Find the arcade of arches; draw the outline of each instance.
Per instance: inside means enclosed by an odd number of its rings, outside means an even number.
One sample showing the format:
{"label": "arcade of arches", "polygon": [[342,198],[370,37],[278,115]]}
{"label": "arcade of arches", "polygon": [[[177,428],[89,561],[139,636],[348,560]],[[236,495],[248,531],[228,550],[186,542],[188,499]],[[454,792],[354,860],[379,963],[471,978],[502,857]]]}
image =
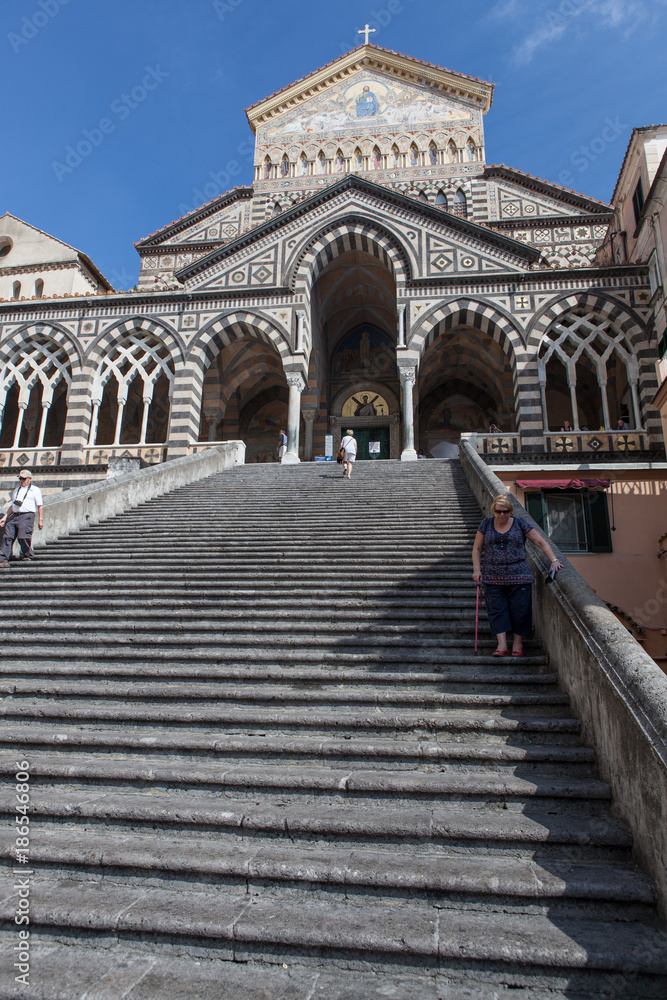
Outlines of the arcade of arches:
{"label": "arcade of arches", "polygon": [[[359,457],[400,458],[402,445],[401,388],[396,358],[399,333],[396,280],[389,265],[359,249],[337,255],[319,274],[311,292],[311,352],[307,383],[301,396],[300,457],[306,460],[325,453],[325,435],[332,434],[335,448],[342,433],[351,426],[359,442]],[[414,393],[415,441],[422,453],[436,457],[450,456],[462,431],[486,431],[493,422],[508,431],[516,430],[511,361],[491,335],[463,325],[437,334],[422,358]],[[244,439],[248,462],[275,461],[278,432],[287,426],[288,386],[278,353],[250,336],[246,339],[224,348],[209,366],[204,382],[199,441]]]}
{"label": "arcade of arches", "polygon": [[[357,250],[341,254],[322,270],[312,288],[308,378],[300,395],[299,454],[305,461],[325,453],[325,435],[333,435],[334,445],[349,425],[359,440],[359,457],[399,458],[405,446],[405,398],[397,358],[401,335],[400,301],[391,267],[370,254]],[[492,424],[509,433],[520,431],[514,356],[507,341],[457,318],[447,326],[441,321],[429,333],[418,367],[412,396],[415,447],[428,456],[449,457],[463,432],[486,432]],[[581,431],[615,430],[619,421],[630,429],[642,428],[638,359],[632,344],[619,326],[594,310],[574,309],[557,316],[540,339],[536,357],[543,433],[557,433],[566,421]],[[247,462],[275,461],[278,431],[288,426],[289,376],[277,348],[250,327],[235,340],[222,347],[205,369],[199,416],[199,441],[244,440]],[[161,338],[137,329],[113,344],[91,374],[90,409],[86,412],[87,447],[137,446],[169,442],[172,397],[179,363]],[[66,349],[42,333],[29,337],[9,355],[0,371],[0,447],[7,449],[57,448],[64,442],[74,361]]]}

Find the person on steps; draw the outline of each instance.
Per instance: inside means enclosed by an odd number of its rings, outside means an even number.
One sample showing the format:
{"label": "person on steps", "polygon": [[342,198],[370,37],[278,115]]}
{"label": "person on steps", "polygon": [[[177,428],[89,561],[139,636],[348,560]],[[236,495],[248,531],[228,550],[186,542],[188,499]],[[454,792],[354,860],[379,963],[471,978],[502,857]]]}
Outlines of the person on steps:
{"label": "person on steps", "polygon": [[278,459],[281,463],[286,452],[288,443],[288,438],[283,428],[281,428],[279,432],[278,444],[276,450],[278,455]]}
{"label": "person on steps", "polygon": [[493,656],[508,655],[507,632],[513,632],[512,656],[524,656],[523,638],[532,632],[532,585],[534,578],[525,553],[525,539],[531,539],[550,559],[553,573],[563,568],[546,539],[526,521],[512,516],[513,508],[511,497],[507,494],[495,496],[491,506],[492,516],[483,519],[479,524],[472,552],[473,580],[476,584],[483,584],[487,613],[491,630],[497,637],[497,646]]}
{"label": "person on steps", "polygon": [[28,469],[22,469],[19,474],[19,486],[13,491],[9,509],[0,519],[0,528],[4,527],[4,535],[0,551],[0,569],[8,569],[14,541],[18,539],[21,551],[20,559],[25,560],[35,559],[31,543],[34,528],[35,514],[38,513],[38,526],[41,531],[43,527],[43,503],[41,491],[32,484],[32,472]]}
{"label": "person on steps", "polygon": [[343,477],[351,478],[353,463],[355,462],[357,453],[357,442],[353,435],[353,430],[349,429],[340,441],[339,450],[344,452],[344,466]]}

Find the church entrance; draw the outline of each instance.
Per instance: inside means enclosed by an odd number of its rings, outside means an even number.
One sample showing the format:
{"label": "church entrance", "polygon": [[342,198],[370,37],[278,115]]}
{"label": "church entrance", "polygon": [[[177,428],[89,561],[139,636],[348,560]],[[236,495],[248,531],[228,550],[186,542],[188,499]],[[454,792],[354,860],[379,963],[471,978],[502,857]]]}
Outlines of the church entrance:
{"label": "church entrance", "polygon": [[351,426],[357,441],[357,460],[371,460],[388,459],[390,455],[390,431],[389,426],[369,427],[358,427],[352,422]]}

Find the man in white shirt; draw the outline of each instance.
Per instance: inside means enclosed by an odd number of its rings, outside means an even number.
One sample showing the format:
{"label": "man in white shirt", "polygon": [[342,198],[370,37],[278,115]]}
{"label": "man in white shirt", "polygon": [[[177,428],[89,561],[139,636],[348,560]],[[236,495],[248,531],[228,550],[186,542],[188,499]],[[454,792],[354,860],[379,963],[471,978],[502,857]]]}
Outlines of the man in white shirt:
{"label": "man in white shirt", "polygon": [[0,551],[0,569],[8,569],[14,540],[18,539],[21,551],[21,559],[32,560],[34,556],[31,541],[34,528],[35,514],[38,513],[38,524],[40,531],[43,527],[43,503],[41,491],[32,484],[32,472],[28,469],[22,469],[19,474],[19,485],[13,492],[9,509],[0,519],[0,528],[4,527],[4,535]]}

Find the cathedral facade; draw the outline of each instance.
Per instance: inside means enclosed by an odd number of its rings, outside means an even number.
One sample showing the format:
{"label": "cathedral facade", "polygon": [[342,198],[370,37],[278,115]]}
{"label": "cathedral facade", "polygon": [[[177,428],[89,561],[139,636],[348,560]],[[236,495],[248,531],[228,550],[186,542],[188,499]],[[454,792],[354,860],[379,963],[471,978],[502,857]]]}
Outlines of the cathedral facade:
{"label": "cathedral facade", "polygon": [[288,432],[287,463],[324,457],[347,426],[357,433],[361,458],[447,457],[463,433],[473,434],[479,451],[501,462],[517,456],[586,461],[647,460],[664,452],[661,423],[654,406],[657,355],[647,336],[651,294],[646,267],[603,254],[613,213],[610,206],[508,167],[487,165],[483,118],[492,106],[493,86],[482,81],[366,44],[247,109],[255,139],[254,178],[136,243],[141,260],[139,283],[132,292],[115,292],[87,258],[8,215],[0,218],[0,463],[5,471],[28,464],[40,470],[41,479],[86,469],[93,477],[124,456],[152,464],[200,450],[219,440],[244,440],[247,461],[274,461],[279,429]]}

